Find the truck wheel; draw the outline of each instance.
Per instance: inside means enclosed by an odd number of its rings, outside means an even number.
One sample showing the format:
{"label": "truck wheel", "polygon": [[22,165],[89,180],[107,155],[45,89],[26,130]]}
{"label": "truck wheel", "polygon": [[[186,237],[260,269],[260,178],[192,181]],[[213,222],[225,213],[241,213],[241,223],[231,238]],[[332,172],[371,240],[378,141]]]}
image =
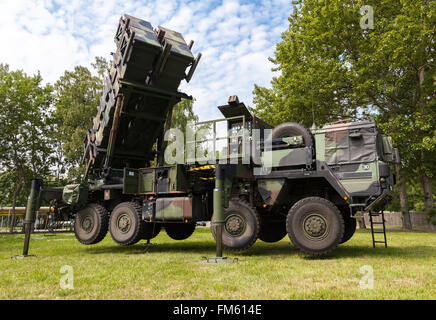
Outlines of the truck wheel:
{"label": "truck wheel", "polygon": [[165,225],[165,230],[169,237],[175,240],[183,240],[189,238],[193,233],[195,229],[195,223],[174,223],[170,224],[170,223]]}
{"label": "truck wheel", "polygon": [[[250,206],[247,202],[241,200],[239,201],[229,201],[229,207],[224,211],[225,219],[222,236],[223,248],[234,251],[244,250],[250,248],[258,238],[260,230],[260,221],[259,216],[255,209]],[[216,240],[216,231],[214,226],[211,227],[213,238]]]}
{"label": "truck wheel", "polygon": [[146,222],[142,221],[141,223],[143,224],[143,235],[142,233],[141,239],[143,239],[147,240],[155,238],[160,232],[162,227],[160,223],[154,223]]}
{"label": "truck wheel", "polygon": [[314,139],[313,135],[308,128],[298,123],[292,122],[287,122],[281,124],[277,126],[273,129],[269,139],[277,139],[286,137],[301,136],[303,137],[303,140],[306,147],[312,147],[314,144]]}
{"label": "truck wheel", "polygon": [[135,202],[123,202],[115,207],[111,214],[109,225],[109,229],[112,239],[117,243],[124,246],[127,245],[131,245],[136,243],[142,238],[144,231],[144,224],[141,220],[141,207]]}
{"label": "truck wheel", "polygon": [[344,234],[344,221],[342,215],[337,207],[332,203],[325,199],[317,197],[309,197],[301,200],[294,204],[287,215],[286,224],[286,228],[290,239],[295,246],[300,250],[308,254],[315,255],[321,255],[329,253],[337,247],[342,239]]}
{"label": "truck wheel", "polygon": [[275,220],[261,220],[261,227],[259,237],[259,239],[265,242],[272,243],[277,242],[281,240],[285,237],[287,233],[286,228],[286,223],[285,221]]}
{"label": "truck wheel", "polygon": [[349,207],[345,206],[340,206],[338,207],[343,217],[344,221],[344,234],[340,243],[344,243],[351,239],[354,234],[356,230],[356,219],[351,217],[350,211]]}
{"label": "truck wheel", "polygon": [[105,208],[98,204],[90,204],[78,212],[75,217],[74,224],[74,229],[75,235],[77,239],[80,243],[88,245],[97,243],[101,241],[106,236],[108,229],[108,223],[109,219],[108,214]]}
{"label": "truck wheel", "polygon": [[349,216],[344,216],[344,234],[342,239],[340,243],[344,243],[351,239],[354,234],[356,230],[356,219],[353,218]]}

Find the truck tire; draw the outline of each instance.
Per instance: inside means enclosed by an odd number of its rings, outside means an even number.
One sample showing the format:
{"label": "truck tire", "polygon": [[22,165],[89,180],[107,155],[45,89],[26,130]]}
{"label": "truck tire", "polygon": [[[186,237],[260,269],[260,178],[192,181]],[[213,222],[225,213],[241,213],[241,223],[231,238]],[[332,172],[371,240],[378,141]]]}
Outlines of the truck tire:
{"label": "truck tire", "polygon": [[[222,240],[224,249],[235,251],[239,251],[248,249],[254,244],[258,237],[260,232],[260,219],[256,210],[249,205],[246,201],[240,200],[234,200],[229,202],[229,207],[224,211],[225,219],[223,227]],[[212,235],[216,241],[216,231],[213,225],[211,227]]]}
{"label": "truck tire", "polygon": [[279,125],[274,128],[268,140],[275,139],[283,138],[285,137],[302,136],[304,141],[305,147],[314,147],[314,137],[310,130],[304,126],[298,123],[292,122],[287,122]]}
{"label": "truck tire", "polygon": [[143,229],[143,233],[140,239],[149,240],[154,238],[160,233],[162,225],[159,223],[154,223],[146,222],[142,221],[143,226],[142,231]]}
{"label": "truck tire", "polygon": [[342,239],[340,243],[344,243],[351,239],[354,234],[355,233],[357,224],[356,223],[356,219],[349,216],[344,216],[344,234]]}
{"label": "truck tire", "polygon": [[188,238],[192,235],[194,231],[196,226],[195,223],[167,223],[169,224],[165,224],[165,230],[168,236],[173,239],[176,240],[184,240]]}
{"label": "truck tire", "polygon": [[258,238],[263,241],[268,243],[272,243],[277,242],[281,240],[285,237],[287,233],[286,228],[286,223],[283,219],[283,221],[279,220],[268,220],[264,219],[262,220],[261,221],[261,227],[260,231],[259,236]]}
{"label": "truck tire", "polygon": [[74,229],[75,235],[77,239],[80,243],[88,245],[97,243],[104,239],[107,233],[108,229],[108,223],[109,219],[108,214],[105,208],[101,205],[92,203],[88,205],[77,213],[75,217],[74,224]]}
{"label": "truck tire", "polygon": [[342,214],[336,206],[328,200],[318,197],[307,197],[295,203],[289,211],[286,221],[286,228],[290,239],[295,246],[300,250],[308,254],[318,256],[326,254],[335,249],[343,238],[344,232],[344,222]]}
{"label": "truck tire", "polygon": [[109,230],[112,238],[117,244],[125,246],[134,244],[141,240],[144,233],[144,224],[141,220],[141,208],[138,203],[134,202],[122,202],[115,207],[111,214],[109,225]]}
{"label": "truck tire", "polygon": [[356,219],[351,216],[350,209],[348,206],[338,206],[339,209],[343,217],[344,221],[344,234],[340,243],[344,243],[351,239],[354,234],[356,230],[357,222],[356,224]]}

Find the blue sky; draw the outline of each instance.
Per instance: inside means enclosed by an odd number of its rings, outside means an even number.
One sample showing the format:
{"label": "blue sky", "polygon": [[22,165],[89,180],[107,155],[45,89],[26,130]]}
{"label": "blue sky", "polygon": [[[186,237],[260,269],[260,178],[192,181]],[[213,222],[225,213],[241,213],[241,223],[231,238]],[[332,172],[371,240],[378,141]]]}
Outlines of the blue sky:
{"label": "blue sky", "polygon": [[54,83],[65,70],[70,70],[76,65],[84,65],[89,67],[95,56],[102,56],[110,59],[109,53],[115,50],[113,38],[120,16],[126,13],[148,21],[155,27],[159,25],[181,32],[187,42],[194,40],[193,54],[201,52],[203,56],[194,76],[189,84],[182,83],[181,90],[195,97],[194,111],[199,115],[202,121],[221,117],[215,106],[226,103],[228,96],[236,95],[248,105],[252,105],[252,92],[255,84],[269,86],[273,74],[271,70],[273,66],[268,60],[274,53],[276,43],[280,41],[281,35],[288,27],[287,19],[292,9],[290,0],[265,0],[249,1],[225,0],[221,1],[203,0],[167,0],[163,1],[109,0],[84,1],[78,0],[18,0],[12,1],[0,0],[0,32],[3,44],[0,53],[0,63],[8,63],[12,69],[22,69],[30,75],[39,71],[46,82]]}

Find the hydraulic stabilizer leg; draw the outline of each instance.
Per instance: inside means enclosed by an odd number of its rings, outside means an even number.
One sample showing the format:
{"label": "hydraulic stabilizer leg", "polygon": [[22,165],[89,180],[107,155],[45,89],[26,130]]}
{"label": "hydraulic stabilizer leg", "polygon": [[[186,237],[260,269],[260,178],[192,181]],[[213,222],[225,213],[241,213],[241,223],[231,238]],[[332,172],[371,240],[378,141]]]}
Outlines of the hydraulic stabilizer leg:
{"label": "hydraulic stabilizer leg", "polygon": [[216,257],[222,258],[222,235],[223,227],[225,220],[224,216],[223,197],[223,166],[218,164],[216,167],[216,173],[215,188],[213,191],[213,207],[214,213],[213,217],[212,226],[216,231]]}
{"label": "hydraulic stabilizer leg", "polygon": [[224,165],[217,164],[215,168],[216,171],[215,188],[213,192],[213,210],[214,212],[211,227],[215,228],[216,242],[216,257],[212,258],[208,258],[202,263],[213,264],[222,264],[231,263],[237,261],[237,259],[227,258],[229,257],[223,257],[223,245],[222,240],[223,228],[225,221],[223,195],[225,174],[224,173]]}
{"label": "hydraulic stabilizer leg", "polygon": [[32,227],[35,221],[36,212],[39,208],[40,202],[40,193],[42,185],[42,179],[33,179],[31,183],[31,190],[30,195],[28,199],[26,210],[26,214],[24,222],[25,239],[24,240],[23,255],[19,257],[28,257],[29,244],[30,240],[30,236],[32,231]]}

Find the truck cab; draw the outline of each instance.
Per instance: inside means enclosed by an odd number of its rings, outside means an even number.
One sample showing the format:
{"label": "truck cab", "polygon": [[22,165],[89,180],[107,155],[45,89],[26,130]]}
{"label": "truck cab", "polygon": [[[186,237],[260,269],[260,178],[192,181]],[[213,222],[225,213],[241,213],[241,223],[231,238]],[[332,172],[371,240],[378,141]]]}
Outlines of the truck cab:
{"label": "truck cab", "polygon": [[392,147],[392,138],[383,136],[373,121],[366,120],[354,122],[343,122],[326,125],[319,129],[312,130],[315,140],[316,160],[324,161],[347,191],[351,195],[352,205],[364,211],[372,209],[381,209],[392,192],[396,177],[391,172],[389,164],[398,162],[398,151]]}

